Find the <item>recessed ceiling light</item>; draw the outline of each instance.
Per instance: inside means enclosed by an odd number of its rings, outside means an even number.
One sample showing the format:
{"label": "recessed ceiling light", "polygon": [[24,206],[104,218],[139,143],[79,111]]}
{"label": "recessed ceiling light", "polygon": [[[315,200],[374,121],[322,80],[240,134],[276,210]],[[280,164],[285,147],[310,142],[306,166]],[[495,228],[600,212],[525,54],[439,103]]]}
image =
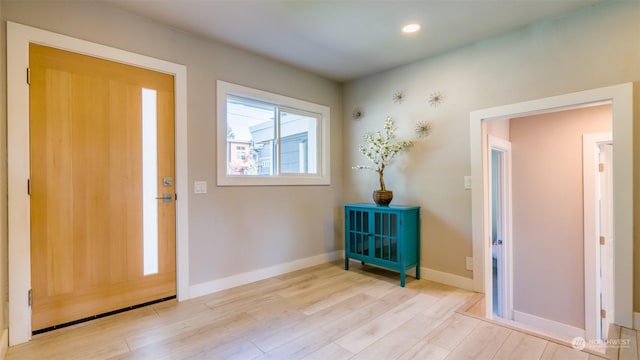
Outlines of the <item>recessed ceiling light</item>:
{"label": "recessed ceiling light", "polygon": [[421,29],[421,25],[417,23],[406,24],[402,29],[402,32],[405,33],[414,33]]}

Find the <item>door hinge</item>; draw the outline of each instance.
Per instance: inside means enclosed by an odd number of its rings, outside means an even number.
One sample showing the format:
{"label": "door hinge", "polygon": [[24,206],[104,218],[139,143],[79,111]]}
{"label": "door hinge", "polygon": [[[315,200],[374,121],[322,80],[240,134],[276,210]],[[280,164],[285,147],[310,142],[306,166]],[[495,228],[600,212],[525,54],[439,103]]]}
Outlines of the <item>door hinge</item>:
{"label": "door hinge", "polygon": [[30,84],[30,80],[31,76],[30,72],[30,68],[27,68],[26,71],[26,81],[29,86]]}
{"label": "door hinge", "polygon": [[606,311],[605,309],[601,309],[600,312],[601,318],[606,318]]}
{"label": "door hinge", "polygon": [[31,184],[30,179],[27,179],[27,195],[29,195],[30,197],[31,191]]}
{"label": "door hinge", "polygon": [[33,300],[33,298],[32,289],[29,289],[28,292],[28,306],[32,306]]}
{"label": "door hinge", "polygon": [[604,236],[601,236],[599,237],[600,245],[605,245],[605,238]]}
{"label": "door hinge", "polygon": [[602,173],[603,171],[604,173],[604,165],[605,167],[604,163],[599,163],[598,166],[598,171]]}

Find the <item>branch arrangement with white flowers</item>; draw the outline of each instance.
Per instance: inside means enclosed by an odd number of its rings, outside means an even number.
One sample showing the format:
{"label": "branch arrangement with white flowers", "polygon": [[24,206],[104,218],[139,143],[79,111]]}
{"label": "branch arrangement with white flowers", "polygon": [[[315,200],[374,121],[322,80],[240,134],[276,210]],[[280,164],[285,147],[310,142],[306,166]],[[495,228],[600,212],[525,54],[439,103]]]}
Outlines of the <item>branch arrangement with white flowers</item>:
{"label": "branch arrangement with white flowers", "polygon": [[364,135],[365,145],[360,144],[359,149],[360,153],[368,158],[374,166],[360,165],[353,167],[355,169],[368,169],[377,172],[379,176],[380,186],[380,190],[386,191],[383,175],[385,169],[392,161],[397,154],[413,146],[413,142],[409,140],[395,141],[395,129],[392,117],[386,117],[383,131],[379,131]]}

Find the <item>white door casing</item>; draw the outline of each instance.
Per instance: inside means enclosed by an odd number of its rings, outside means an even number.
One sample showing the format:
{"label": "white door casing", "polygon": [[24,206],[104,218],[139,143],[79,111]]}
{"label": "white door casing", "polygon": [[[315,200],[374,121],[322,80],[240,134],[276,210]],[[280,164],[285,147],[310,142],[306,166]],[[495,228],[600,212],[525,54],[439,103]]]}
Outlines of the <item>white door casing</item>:
{"label": "white door casing", "polygon": [[487,245],[489,241],[491,223],[489,221],[490,202],[488,185],[489,177],[487,169],[486,120],[512,118],[606,102],[612,103],[613,140],[613,199],[615,220],[613,226],[616,240],[614,246],[614,315],[613,322],[619,325],[633,328],[633,273],[627,269],[633,268],[633,100],[633,83],[611,86],[480,110],[470,112],[470,130],[471,172],[475,185],[472,189],[472,226],[474,265],[474,290],[488,293],[486,275],[491,268],[488,264],[491,256]]}
{"label": "white door casing", "polygon": [[615,237],[613,231],[613,212],[612,195],[613,191],[612,187],[613,181],[611,167],[612,161],[613,145],[610,143],[600,144],[600,161],[603,165],[603,169],[600,173],[600,212],[599,210],[600,235],[604,240],[604,244],[600,244],[601,273],[599,279],[600,283],[601,301],[601,307],[605,312],[606,316],[601,316],[601,339],[608,339],[608,332],[611,319],[615,318],[613,278],[613,254],[615,241]]}
{"label": "white door casing", "polygon": [[584,228],[584,262],[585,296],[585,335],[587,339],[601,339],[602,335],[600,325],[601,320],[600,313],[602,306],[600,296],[600,275],[601,263],[600,258],[599,191],[598,171],[599,157],[599,145],[612,142],[612,133],[605,133],[583,134],[583,164]]}

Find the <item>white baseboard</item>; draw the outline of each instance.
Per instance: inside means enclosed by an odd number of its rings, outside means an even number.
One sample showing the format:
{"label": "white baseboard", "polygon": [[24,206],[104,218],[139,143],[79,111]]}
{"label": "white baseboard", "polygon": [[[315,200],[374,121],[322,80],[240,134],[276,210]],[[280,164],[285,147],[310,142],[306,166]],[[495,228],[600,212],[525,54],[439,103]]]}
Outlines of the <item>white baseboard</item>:
{"label": "white baseboard", "polygon": [[514,310],[513,315],[513,321],[523,324],[529,325],[544,332],[546,334],[566,340],[570,342],[574,337],[585,337],[585,330],[573,326],[530,314],[517,311]]}
{"label": "white baseboard", "polygon": [[428,280],[448,285],[467,290],[473,291],[473,279],[449,273],[447,273],[427,268],[421,268],[421,277]]}
{"label": "white baseboard", "polygon": [[5,359],[7,354],[8,348],[8,329],[3,329],[2,334],[0,341],[0,359]]}
{"label": "white baseboard", "polygon": [[276,265],[248,272],[242,273],[211,281],[190,286],[189,291],[189,298],[193,298],[206,295],[227,289],[243,285],[297,270],[337,260],[344,257],[344,251],[337,251],[296,260],[290,262]]}
{"label": "white baseboard", "polygon": [[640,330],[640,312],[634,312],[634,319],[633,323],[634,325],[634,329],[639,330]]}

